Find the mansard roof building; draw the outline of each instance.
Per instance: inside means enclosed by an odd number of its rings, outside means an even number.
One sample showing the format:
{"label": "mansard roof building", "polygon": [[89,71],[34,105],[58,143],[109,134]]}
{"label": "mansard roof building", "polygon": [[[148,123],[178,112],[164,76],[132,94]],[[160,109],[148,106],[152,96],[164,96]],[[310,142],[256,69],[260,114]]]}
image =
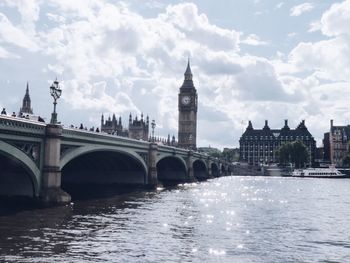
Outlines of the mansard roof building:
{"label": "mansard roof building", "polygon": [[313,164],[315,156],[316,143],[314,138],[308,130],[304,120],[294,129],[289,128],[287,119],[285,121],[285,125],[280,129],[272,129],[268,126],[268,122],[266,119],[265,126],[261,129],[254,129],[250,120],[248,126],[239,141],[240,145],[240,161],[249,163],[250,164],[273,163],[277,163],[278,161],[277,151],[282,144],[299,140],[306,145],[309,155],[309,166]]}

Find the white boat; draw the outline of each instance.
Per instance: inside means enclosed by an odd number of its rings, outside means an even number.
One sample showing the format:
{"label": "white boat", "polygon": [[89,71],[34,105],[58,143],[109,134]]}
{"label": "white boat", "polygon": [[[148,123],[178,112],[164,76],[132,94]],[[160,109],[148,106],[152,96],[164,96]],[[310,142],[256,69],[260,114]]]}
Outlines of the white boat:
{"label": "white boat", "polygon": [[327,168],[314,168],[300,169],[296,169],[292,172],[292,176],[295,177],[300,177],[319,178],[345,178],[348,176],[347,175],[342,173],[334,167],[331,167]]}

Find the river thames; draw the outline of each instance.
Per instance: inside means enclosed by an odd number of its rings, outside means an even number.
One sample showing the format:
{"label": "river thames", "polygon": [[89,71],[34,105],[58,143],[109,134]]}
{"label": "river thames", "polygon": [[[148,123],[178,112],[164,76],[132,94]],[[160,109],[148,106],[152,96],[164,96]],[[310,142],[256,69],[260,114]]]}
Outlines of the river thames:
{"label": "river thames", "polygon": [[104,198],[76,201],[68,206],[17,211],[0,216],[0,262],[260,262],[350,262],[350,179],[318,179],[267,177],[242,177],[238,176],[220,178],[199,183],[179,185],[173,188],[160,188],[155,191],[141,191]]}

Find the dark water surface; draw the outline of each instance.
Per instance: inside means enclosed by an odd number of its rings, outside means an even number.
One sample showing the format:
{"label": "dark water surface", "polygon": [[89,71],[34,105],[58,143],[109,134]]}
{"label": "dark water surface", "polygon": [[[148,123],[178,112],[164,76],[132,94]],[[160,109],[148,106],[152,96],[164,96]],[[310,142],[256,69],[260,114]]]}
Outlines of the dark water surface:
{"label": "dark water surface", "polygon": [[200,183],[181,185],[175,188],[131,193],[107,198],[79,201],[69,206],[22,211],[0,216],[0,262],[260,262],[350,262],[350,179],[312,179],[253,177],[226,177]]}

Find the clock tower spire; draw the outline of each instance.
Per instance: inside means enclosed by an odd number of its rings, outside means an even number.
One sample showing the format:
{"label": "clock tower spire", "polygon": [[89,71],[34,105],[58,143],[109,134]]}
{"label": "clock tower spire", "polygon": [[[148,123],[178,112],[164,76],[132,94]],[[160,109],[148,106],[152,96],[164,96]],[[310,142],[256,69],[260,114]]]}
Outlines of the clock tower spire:
{"label": "clock tower spire", "polygon": [[192,80],[193,76],[191,71],[189,58],[184,76],[184,81],[180,89],[178,97],[179,122],[178,131],[178,146],[183,148],[192,149],[196,149],[197,122],[197,107],[198,97],[197,92]]}

